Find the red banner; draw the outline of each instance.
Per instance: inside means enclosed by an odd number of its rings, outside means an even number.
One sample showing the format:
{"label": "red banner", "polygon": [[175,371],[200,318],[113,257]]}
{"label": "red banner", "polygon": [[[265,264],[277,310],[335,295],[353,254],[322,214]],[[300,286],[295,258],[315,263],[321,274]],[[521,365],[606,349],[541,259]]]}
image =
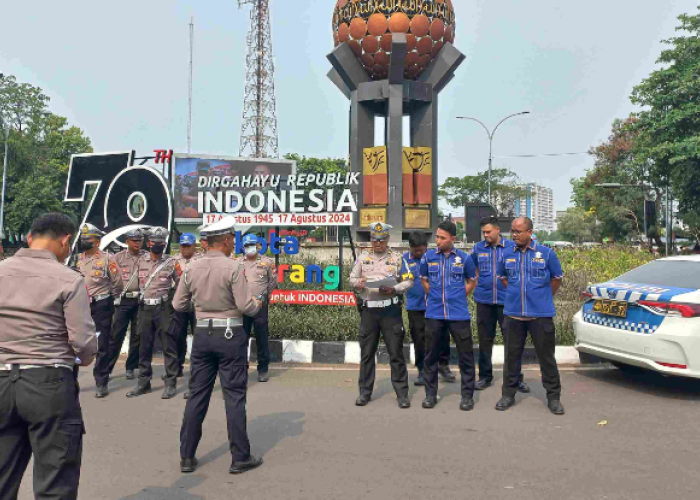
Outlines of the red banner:
{"label": "red banner", "polygon": [[306,291],[304,290],[275,290],[270,297],[270,303],[305,305],[356,306],[356,300],[355,295],[351,292]]}

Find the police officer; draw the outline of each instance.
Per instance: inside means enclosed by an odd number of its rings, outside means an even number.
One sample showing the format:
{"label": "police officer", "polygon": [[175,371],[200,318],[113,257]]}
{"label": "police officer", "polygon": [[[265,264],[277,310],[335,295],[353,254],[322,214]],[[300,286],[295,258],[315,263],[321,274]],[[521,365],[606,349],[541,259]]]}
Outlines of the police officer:
{"label": "police officer", "polygon": [[498,265],[498,275],[507,288],[504,311],[505,316],[504,329],[507,339],[506,364],[502,396],[496,406],[498,411],[505,411],[514,405],[521,371],[522,357],[528,332],[532,339],[541,369],[543,385],[547,392],[548,406],[552,414],[563,415],[565,410],[560,401],[561,391],[561,383],[555,356],[555,329],[553,319],[556,313],[553,299],[562,282],[563,276],[561,265],[556,254],[552,249],[538,244],[532,239],[533,221],[526,217],[521,217],[514,220],[511,227],[511,234],[517,247],[505,252],[503,261]]}
{"label": "police officer", "polygon": [[[497,275],[497,266],[502,260],[505,252],[515,247],[515,243],[502,237],[497,217],[492,216],[482,219],[480,224],[484,239],[474,246],[471,256],[474,263],[477,268],[478,282],[474,294],[474,299],[477,305],[477,323],[479,342],[479,379],[475,385],[475,390],[484,390],[492,385],[493,377],[492,354],[497,325],[503,330],[504,313],[503,313],[506,290]],[[518,390],[524,393],[530,393],[530,387],[523,381],[523,377],[521,372]]]}
{"label": "police officer", "polygon": [[139,288],[138,271],[138,261],[146,252],[142,250],[143,236],[141,231],[137,229],[126,232],[126,239],[127,249],[121,251],[113,257],[119,270],[124,287],[119,299],[115,302],[116,308],[112,334],[109,347],[110,356],[109,367],[110,376],[119,358],[127,330],[130,326],[129,348],[126,363],[126,379],[132,381],[135,377],[134,370],[138,367],[139,355],[139,338],[137,325]]}
{"label": "police officer", "polygon": [[204,231],[200,231],[200,242],[202,249],[202,254],[206,254],[208,250],[208,234]]}
{"label": "police officer", "polygon": [[34,453],[34,494],[36,498],[72,500],[77,498],[80,473],[84,428],[79,399],[76,364],[87,367],[94,361],[98,345],[83,277],[61,264],[70,254],[72,236],[77,232],[74,223],[63,214],[50,213],[40,217],[33,222],[28,239],[29,248],[19,250],[15,256],[0,263],[0,392],[0,499],[16,499],[22,477]]}
{"label": "police officer", "polygon": [[176,344],[168,338],[173,312],[170,300],[172,288],[179,282],[179,277],[174,259],[168,255],[164,254],[168,232],[166,228],[158,227],[151,230],[148,236],[148,247],[150,252],[138,261],[138,275],[140,291],[140,309],[138,315],[138,330],[140,338],[139,359],[139,375],[137,388],[127,393],[127,397],[136,397],[151,392],[152,361],[155,339],[160,338],[164,353],[166,375],[164,379],[166,385],[161,399],[170,399],[176,396],[177,373],[179,369]]}
{"label": "police officer", "polygon": [[110,359],[109,348],[111,336],[115,302],[121,296],[123,285],[114,256],[100,250],[99,246],[104,233],[91,224],[84,224],[81,231],[80,242],[81,248],[86,251],[78,256],[77,269],[84,277],[90,299],[92,317],[97,329],[98,345],[98,351],[93,372],[96,384],[96,398],[104,398],[108,396],[109,366]]}
{"label": "police officer", "polygon": [[437,403],[438,377],[439,337],[449,331],[457,346],[461,379],[461,400],[459,408],[464,411],[471,411],[474,407],[473,393],[475,373],[470,316],[467,299],[476,286],[476,268],[471,258],[465,253],[454,248],[456,237],[456,226],[451,220],[440,223],[436,232],[437,248],[428,251],[421,261],[421,279],[427,295],[426,324],[426,356],[424,372],[426,396],[422,404],[423,408],[432,409]]}
{"label": "police officer", "polygon": [[[183,376],[183,369],[186,357],[187,345],[187,334],[190,327],[194,333],[195,325],[195,318],[194,309],[188,311],[182,312],[174,311],[171,336],[175,337],[179,366],[178,377]],[[191,262],[201,259],[203,254],[196,252],[196,237],[190,233],[185,233],[180,236],[179,242],[180,252],[173,257],[176,262],[176,268],[180,277],[187,268]]]}
{"label": "police officer", "polygon": [[[363,302],[359,335],[360,339],[361,357],[360,373],[358,382],[360,395],[356,401],[356,406],[366,406],[371,399],[375,380],[375,358],[381,332],[390,357],[392,384],[397,395],[399,408],[410,408],[408,393],[408,375],[403,351],[404,331],[401,302],[398,296],[413,288],[413,277],[402,255],[387,248],[391,226],[383,223],[370,224],[370,233],[372,245],[371,251],[364,251],[357,260],[350,275],[350,283],[356,290],[361,291],[360,297]],[[383,285],[375,285],[381,281],[385,281]]]}
{"label": "police officer", "polygon": [[248,234],[243,237],[242,244],[245,253],[237,259],[243,267],[252,292],[254,295],[262,298],[263,305],[259,312],[254,316],[245,315],[243,319],[245,332],[250,336],[254,329],[256,338],[258,365],[258,382],[268,382],[269,352],[269,328],[268,313],[269,297],[273,290],[277,288],[277,274],[274,260],[259,254],[258,239],[254,234]]}
{"label": "police officer", "polygon": [[183,273],[173,304],[176,311],[188,311],[193,301],[196,308],[197,323],[191,355],[192,378],[191,383],[191,395],[186,404],[180,437],[181,472],[194,472],[197,465],[196,452],[202,433],[202,425],[207,412],[217,373],[220,377],[225,403],[230,450],[232,455],[232,464],[228,472],[235,474],[248,471],[262,464],[262,459],[251,456],[246,426],[246,399],[248,375],[248,336],[243,328],[243,314],[254,318],[263,304],[254,298],[244,274],[244,267],[239,261],[230,258],[235,246],[232,222],[225,219],[210,226],[208,230],[210,249],[203,259],[193,262]]}

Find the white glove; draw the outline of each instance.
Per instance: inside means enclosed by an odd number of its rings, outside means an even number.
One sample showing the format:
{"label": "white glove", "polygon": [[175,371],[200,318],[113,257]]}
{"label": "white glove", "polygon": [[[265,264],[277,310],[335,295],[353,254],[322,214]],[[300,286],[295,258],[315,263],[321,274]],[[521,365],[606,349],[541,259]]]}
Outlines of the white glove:
{"label": "white glove", "polygon": [[114,303],[115,307],[121,306],[120,305],[122,300],[121,295],[114,300]]}

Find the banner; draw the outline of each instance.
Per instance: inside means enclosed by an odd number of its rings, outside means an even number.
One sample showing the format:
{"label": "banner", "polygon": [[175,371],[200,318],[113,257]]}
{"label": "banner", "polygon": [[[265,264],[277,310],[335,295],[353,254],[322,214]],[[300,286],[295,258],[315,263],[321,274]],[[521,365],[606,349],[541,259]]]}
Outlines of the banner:
{"label": "banner", "polygon": [[428,205],[432,204],[432,192],[433,188],[432,175],[432,148],[424,147],[407,147],[403,149],[402,167],[403,177],[403,199],[404,205]]}
{"label": "banner", "polygon": [[355,307],[357,303],[355,296],[352,292],[334,292],[314,291],[292,290],[275,290],[270,296],[270,303],[275,304],[312,305],[321,305],[350,306]]}
{"label": "banner", "polygon": [[364,205],[388,205],[388,181],[387,158],[387,149],[385,145],[380,147],[366,148],[363,151],[363,199]]}

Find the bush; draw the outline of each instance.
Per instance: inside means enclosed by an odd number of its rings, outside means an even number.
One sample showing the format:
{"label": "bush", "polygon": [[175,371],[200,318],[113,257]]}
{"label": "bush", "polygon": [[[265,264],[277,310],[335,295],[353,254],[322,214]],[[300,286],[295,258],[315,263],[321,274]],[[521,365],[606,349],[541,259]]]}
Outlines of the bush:
{"label": "bush", "polygon": [[[580,293],[591,284],[605,282],[654,259],[649,253],[621,247],[589,249],[565,249],[557,251],[565,273],[564,282],[556,297],[557,316],[555,320],[557,345],[573,345],[574,339],[572,324],[572,318],[581,306]],[[355,307],[285,305],[278,304],[270,306],[270,337],[282,339],[325,341],[356,341],[360,317]],[[286,282],[279,288],[290,289],[323,289],[322,285],[297,285]],[[343,290],[349,290],[348,278],[351,266],[343,266]],[[285,263],[308,264],[309,261],[292,260],[285,257],[281,261]],[[478,343],[476,328],[476,321],[472,321],[474,343]],[[470,309],[474,318],[476,305],[470,299]],[[408,319],[404,310],[404,323],[408,333]],[[500,332],[496,343],[502,343]]]}

